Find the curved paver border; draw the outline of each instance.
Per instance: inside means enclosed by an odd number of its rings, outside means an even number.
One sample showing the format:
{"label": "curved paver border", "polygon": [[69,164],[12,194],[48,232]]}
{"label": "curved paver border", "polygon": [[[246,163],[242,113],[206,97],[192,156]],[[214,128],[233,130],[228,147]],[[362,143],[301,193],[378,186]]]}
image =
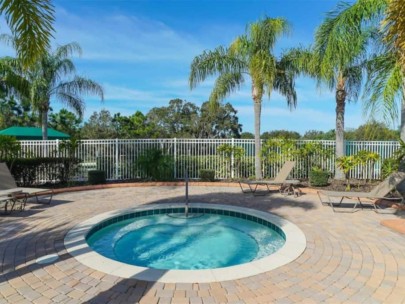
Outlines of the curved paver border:
{"label": "curved paver border", "polygon": [[285,235],[286,239],[284,246],[274,253],[264,258],[247,263],[230,267],[222,268],[199,270],[161,270],[142,267],[122,263],[105,257],[92,250],[88,245],[86,238],[87,235],[94,226],[107,219],[121,215],[138,211],[168,208],[175,208],[184,207],[184,204],[159,204],[112,211],[101,214],[91,218],[77,225],[68,232],[64,240],[64,244],[68,252],[81,263],[93,269],[109,274],[124,278],[133,278],[141,280],[168,283],[201,283],[216,282],[239,279],[267,272],[279,267],[287,264],[293,261],[303,253],[306,247],[306,238],[303,232],[294,224],[278,216],[269,213],[251,209],[226,205],[194,203],[190,203],[190,208],[206,208],[239,212],[254,216],[275,224],[282,229]]}

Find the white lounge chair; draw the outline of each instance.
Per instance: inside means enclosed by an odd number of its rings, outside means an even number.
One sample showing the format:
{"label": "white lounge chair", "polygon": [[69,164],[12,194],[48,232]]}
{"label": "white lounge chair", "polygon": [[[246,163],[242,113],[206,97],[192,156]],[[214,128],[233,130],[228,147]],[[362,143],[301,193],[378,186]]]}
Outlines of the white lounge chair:
{"label": "white lounge chair", "polygon": [[[53,194],[53,190],[51,189],[38,188],[24,187],[18,187],[13,177],[5,163],[0,163],[0,196],[4,197],[5,196],[12,198],[15,200],[20,199],[24,200],[24,207],[27,198],[31,196],[35,196],[37,203],[41,203],[50,204],[52,200]],[[45,201],[39,200],[39,196],[48,196],[49,198]]]}
{"label": "white lounge chair", "polygon": [[[363,209],[364,205],[367,204],[371,205],[374,209],[374,211],[378,212],[379,208],[375,201],[380,199],[389,200],[401,200],[403,203],[403,196],[399,197],[391,198],[386,196],[394,190],[396,190],[396,186],[405,180],[405,172],[395,172],[389,176],[384,180],[376,186],[369,192],[355,192],[333,191],[318,191],[318,196],[322,204],[331,206],[334,212],[355,212],[358,205]],[[337,209],[334,207],[341,206],[345,198],[355,201],[353,208],[351,210],[343,209]],[[338,202],[334,201],[330,198],[337,198],[341,199]],[[327,197],[327,201],[322,201],[322,196]]]}
{"label": "white lounge chair", "polygon": [[[272,180],[243,180],[238,182],[243,193],[252,193],[255,195],[262,195],[271,191],[270,186],[278,186],[280,193],[287,194],[294,194],[295,196],[299,196],[301,192],[297,186],[301,182],[298,180],[287,179],[292,170],[295,165],[295,161],[286,161],[283,166],[278,173],[276,177]],[[263,191],[258,190],[258,186],[265,186],[267,190]],[[245,183],[248,187],[248,188],[241,186]]]}

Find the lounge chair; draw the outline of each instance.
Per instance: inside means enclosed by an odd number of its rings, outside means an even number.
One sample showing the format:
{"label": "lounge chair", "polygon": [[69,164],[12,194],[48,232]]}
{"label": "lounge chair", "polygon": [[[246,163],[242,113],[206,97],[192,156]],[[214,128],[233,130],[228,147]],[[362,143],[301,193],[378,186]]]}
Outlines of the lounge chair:
{"label": "lounge chair", "polygon": [[27,196],[25,195],[21,195],[24,193],[20,192],[13,192],[11,193],[7,191],[6,192],[0,191],[0,209],[4,209],[3,214],[9,214],[14,210],[18,203],[20,204],[20,211],[24,210],[27,200]]}
{"label": "lounge chair", "polygon": [[3,209],[4,207],[4,211],[3,214],[10,214],[11,212],[14,208],[15,202],[11,200],[9,196],[0,196],[0,208]]}
{"label": "lounge chair", "polygon": [[[363,209],[364,205],[367,204],[371,205],[374,209],[375,213],[379,211],[379,207],[376,203],[378,199],[391,200],[401,200],[403,203],[403,197],[385,197],[394,190],[397,191],[396,186],[402,182],[405,178],[405,172],[395,172],[389,176],[384,180],[376,186],[369,192],[355,192],[333,191],[318,191],[318,196],[322,204],[331,206],[334,212],[355,212],[358,205]],[[345,198],[350,199],[355,201],[353,208],[351,210],[343,209],[339,210],[334,207],[341,206]],[[339,202],[333,202],[331,198],[340,198]],[[328,200],[323,202],[322,196],[326,196]]]}
{"label": "lounge chair", "polygon": [[[286,161],[281,169],[273,180],[243,180],[238,182],[243,193],[252,193],[255,195],[262,195],[271,191],[270,186],[278,186],[279,192],[287,195],[290,194],[294,194],[295,196],[299,196],[301,192],[297,186],[301,182],[298,180],[287,180],[288,177],[292,170],[295,165],[295,161]],[[259,191],[258,188],[260,186],[265,186],[267,190],[263,191]],[[248,185],[248,188],[241,186],[244,184]]]}
{"label": "lounge chair", "polygon": [[[35,196],[37,203],[41,203],[50,204],[52,200],[53,194],[53,190],[51,189],[38,188],[18,187],[13,177],[5,163],[0,163],[0,196],[3,197],[7,196],[11,198],[16,201],[20,199],[23,203],[25,208],[26,199],[31,196]],[[46,201],[39,200],[39,196],[47,196],[49,197]],[[23,207],[20,208],[23,209]]]}

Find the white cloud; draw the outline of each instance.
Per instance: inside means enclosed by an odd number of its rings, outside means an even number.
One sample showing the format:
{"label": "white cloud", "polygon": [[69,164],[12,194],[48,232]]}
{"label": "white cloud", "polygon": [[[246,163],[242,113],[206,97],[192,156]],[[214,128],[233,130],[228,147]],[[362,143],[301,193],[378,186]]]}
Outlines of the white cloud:
{"label": "white cloud", "polygon": [[[162,82],[162,86],[168,88],[181,88],[190,90],[189,89],[189,82],[188,78],[180,78],[178,79],[173,79],[165,80]],[[209,78],[203,82],[199,83],[197,87],[195,88],[207,88],[212,89],[214,85],[215,81],[215,78]]]}
{"label": "white cloud", "polygon": [[119,86],[108,84],[103,85],[105,92],[105,100],[110,100],[131,101],[129,100],[136,101],[148,101],[152,102],[159,98],[159,94],[154,94],[150,91],[146,91],[138,90],[126,87]]}
{"label": "white cloud", "polygon": [[187,34],[176,32],[168,26],[161,22],[153,20],[115,13],[101,15],[87,15],[83,14],[79,16],[58,7],[57,12],[56,25],[57,41],[61,43],[76,41],[81,45],[84,51],[83,58],[87,60],[137,62],[164,61],[189,61],[203,49],[192,37]]}

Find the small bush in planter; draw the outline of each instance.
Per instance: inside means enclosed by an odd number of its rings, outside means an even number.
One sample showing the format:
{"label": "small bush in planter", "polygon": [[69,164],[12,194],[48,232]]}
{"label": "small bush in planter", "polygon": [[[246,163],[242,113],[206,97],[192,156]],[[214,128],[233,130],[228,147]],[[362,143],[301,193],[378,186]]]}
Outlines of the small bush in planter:
{"label": "small bush in planter", "polygon": [[92,170],[88,171],[88,183],[92,185],[99,184],[104,184],[106,181],[106,176],[105,171],[99,170]]}
{"label": "small bush in planter", "polygon": [[330,173],[328,171],[318,168],[314,167],[310,172],[309,177],[310,185],[313,186],[324,186],[328,185],[328,181]]}
{"label": "small bush in planter", "polygon": [[202,169],[201,171],[200,169],[200,177],[201,181],[214,181],[215,179],[215,170],[206,169]]}

